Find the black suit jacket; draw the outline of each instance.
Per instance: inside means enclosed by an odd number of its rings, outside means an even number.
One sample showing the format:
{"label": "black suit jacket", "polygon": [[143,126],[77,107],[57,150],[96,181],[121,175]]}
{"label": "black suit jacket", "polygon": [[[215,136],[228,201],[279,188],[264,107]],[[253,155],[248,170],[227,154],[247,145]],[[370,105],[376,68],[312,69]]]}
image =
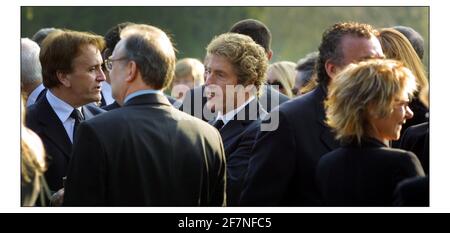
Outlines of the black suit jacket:
{"label": "black suit jacket", "polygon": [[120,105],[116,102],[118,101],[114,101],[114,102],[108,105],[100,107],[103,109],[107,111],[109,111],[120,107]]}
{"label": "black suit jacket", "polygon": [[[205,85],[194,88],[187,92],[182,104],[179,109],[191,115],[201,119],[208,122],[214,119],[216,115],[206,116],[202,113],[208,99],[203,95],[204,91]],[[260,96],[258,100],[261,105],[263,109],[269,112],[274,108],[283,103],[288,101],[290,98],[274,89],[269,85],[263,85],[262,89],[263,91],[262,95]],[[278,95],[278,100],[273,99],[277,97]],[[201,103],[201,107],[200,105],[194,103]],[[272,98],[274,103],[272,104]]]}
{"label": "black suit jacket", "polygon": [[424,176],[423,170],[416,156],[411,152],[398,149],[388,148],[382,143],[374,139],[362,139],[361,146],[355,142],[337,149],[325,155],[321,158],[317,168],[317,184],[323,197],[324,205],[331,206],[392,206],[394,190],[399,182],[407,178],[419,176]]}
{"label": "black suit jacket", "polygon": [[120,108],[113,110],[80,124],[75,140],[72,158],[69,168],[65,189],[64,205],[71,206],[221,206],[225,201],[225,158],[222,144],[219,133],[209,124],[182,112],[172,107],[166,98],[158,94],[147,94],[132,98]]}
{"label": "black suit jacket", "polygon": [[[103,109],[107,111],[109,111],[120,107],[120,105],[116,102],[118,101],[114,101],[114,102],[108,105],[100,107]],[[177,104],[178,101],[174,98],[170,96],[165,95],[171,104],[173,105]]]}
{"label": "black suit jacket", "polygon": [[396,189],[394,193],[394,205],[399,206],[419,206],[424,207],[429,206],[429,176],[419,177],[409,178],[404,180],[398,184]]}
{"label": "black suit jacket", "polygon": [[426,123],[419,124],[408,128],[403,135],[401,139],[400,148],[405,150],[412,151],[418,158],[421,163],[424,170],[425,174],[429,174],[429,122],[424,122]]}
{"label": "black suit jacket", "polygon": [[267,113],[260,105],[256,99],[254,99],[240,111],[236,114],[235,119],[231,120],[219,130],[224,146],[227,162],[227,206],[234,206],[238,205],[241,192],[242,192],[244,178],[247,172],[248,162],[251,156],[251,151],[258,131],[260,126],[261,120]]}
{"label": "black suit jacket", "polygon": [[274,109],[262,123],[267,124],[271,122],[277,122],[277,117],[279,123],[274,131],[259,131],[249,163],[247,180],[241,198],[241,205],[248,206],[314,206],[319,204],[319,197],[314,180],[316,165],[322,155],[338,147],[338,143],[329,129],[324,122],[325,116],[323,102],[326,95],[325,88],[320,85],[314,91],[289,101]]}
{"label": "black suit jacket", "polygon": [[[72,144],[67,134],[63,125],[54,111],[48,102],[47,98],[44,96],[34,104],[27,108],[26,121],[26,126],[33,130],[41,139],[44,145],[46,151],[48,162],[48,168],[45,173],[45,177],[51,191],[57,191],[63,187],[62,177],[66,176],[67,169],[70,158],[70,154],[72,149]],[[92,104],[89,104],[82,107],[85,120],[92,118],[96,115],[105,111]]]}

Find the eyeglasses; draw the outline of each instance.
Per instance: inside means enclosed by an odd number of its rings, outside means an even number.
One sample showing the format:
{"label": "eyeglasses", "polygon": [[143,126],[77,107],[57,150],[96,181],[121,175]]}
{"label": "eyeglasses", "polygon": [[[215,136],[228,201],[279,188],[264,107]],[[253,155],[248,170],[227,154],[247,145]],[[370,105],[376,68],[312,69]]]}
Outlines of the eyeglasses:
{"label": "eyeglasses", "polygon": [[125,58],[112,59],[110,58],[105,60],[105,66],[108,71],[111,71],[113,66],[113,62],[116,61],[122,60],[126,60],[129,58],[123,57]]}

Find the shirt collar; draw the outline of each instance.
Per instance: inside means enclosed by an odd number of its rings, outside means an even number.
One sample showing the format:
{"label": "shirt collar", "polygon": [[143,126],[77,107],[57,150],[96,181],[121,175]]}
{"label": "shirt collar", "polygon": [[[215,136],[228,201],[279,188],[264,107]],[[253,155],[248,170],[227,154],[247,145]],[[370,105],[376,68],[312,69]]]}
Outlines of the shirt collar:
{"label": "shirt collar", "polygon": [[243,109],[244,109],[246,105],[247,105],[256,98],[254,97],[256,96],[251,96],[246,102],[237,108],[231,111],[230,111],[224,115],[220,112],[219,111],[217,117],[216,121],[217,120],[221,119],[224,123],[225,126],[229,121],[233,120],[234,116],[238,113]]}
{"label": "shirt collar", "polygon": [[160,90],[144,89],[146,90],[140,90],[132,93],[126,96],[126,98],[124,100],[124,104],[131,99],[138,96],[146,94],[159,94],[164,95],[162,91]]}
{"label": "shirt collar", "polygon": [[[61,122],[65,122],[70,116],[74,108],[70,105],[64,101],[57,97],[51,93],[51,90],[47,90],[46,97],[49,103],[57,115]],[[80,111],[83,116],[82,110],[82,107],[80,107],[76,108]]]}
{"label": "shirt collar", "polygon": [[111,85],[106,82],[102,82],[102,87],[101,85],[103,95],[103,99],[104,98],[107,105],[112,104],[115,100],[113,98],[111,93],[112,93]]}
{"label": "shirt collar", "polygon": [[27,106],[28,106],[35,103],[37,99],[37,98],[41,92],[41,91],[45,89],[46,88],[42,85],[44,84],[41,84],[39,85],[32,91],[27,100]]}

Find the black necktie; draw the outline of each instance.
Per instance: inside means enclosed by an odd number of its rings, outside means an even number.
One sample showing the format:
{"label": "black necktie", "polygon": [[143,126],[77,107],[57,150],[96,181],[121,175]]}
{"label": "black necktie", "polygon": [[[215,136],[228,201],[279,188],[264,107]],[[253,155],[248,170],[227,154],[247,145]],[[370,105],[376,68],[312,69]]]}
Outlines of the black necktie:
{"label": "black necktie", "polygon": [[101,100],[100,107],[106,106],[107,104],[102,91],[101,92]]}
{"label": "black necktie", "polygon": [[220,130],[224,125],[224,123],[222,119],[219,119],[215,121],[213,125],[216,129]]}
{"label": "black necktie", "polygon": [[72,112],[70,116],[72,118],[76,121],[75,122],[73,130],[73,140],[75,137],[76,130],[79,124],[83,119],[83,117],[81,113],[78,109],[75,108]]}

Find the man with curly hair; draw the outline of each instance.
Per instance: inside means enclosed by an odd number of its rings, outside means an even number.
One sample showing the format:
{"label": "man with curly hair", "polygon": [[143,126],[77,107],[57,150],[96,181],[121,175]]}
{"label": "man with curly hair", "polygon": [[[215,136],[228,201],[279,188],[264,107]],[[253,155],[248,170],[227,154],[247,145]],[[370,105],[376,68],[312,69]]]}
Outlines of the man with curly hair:
{"label": "man with curly hair", "polygon": [[206,84],[205,91],[207,99],[206,106],[212,112],[217,112],[217,117],[209,122],[220,131],[224,145],[225,152],[227,159],[227,204],[232,206],[237,204],[242,188],[242,184],[246,171],[252,145],[253,145],[260,123],[259,119],[266,114],[260,105],[257,99],[258,94],[264,81],[268,64],[268,60],[263,47],[257,44],[248,36],[234,33],[225,33],[213,39],[207,47],[207,52],[205,60],[205,70]]}
{"label": "man with curly hair", "polygon": [[344,69],[348,64],[369,58],[383,57],[383,53],[375,31],[370,25],[351,22],[337,23],[325,31],[323,35],[316,67],[319,85],[309,93],[284,104],[270,113],[270,117],[263,121],[261,126],[274,116],[278,118],[278,127],[271,131],[261,131],[258,135],[252,153],[252,158],[249,163],[247,178],[240,201],[240,205],[255,206],[313,206],[320,205],[320,196],[315,185],[315,169],[321,156],[339,146],[330,129],[325,123],[325,113],[323,103],[327,93],[328,85],[340,71]]}

